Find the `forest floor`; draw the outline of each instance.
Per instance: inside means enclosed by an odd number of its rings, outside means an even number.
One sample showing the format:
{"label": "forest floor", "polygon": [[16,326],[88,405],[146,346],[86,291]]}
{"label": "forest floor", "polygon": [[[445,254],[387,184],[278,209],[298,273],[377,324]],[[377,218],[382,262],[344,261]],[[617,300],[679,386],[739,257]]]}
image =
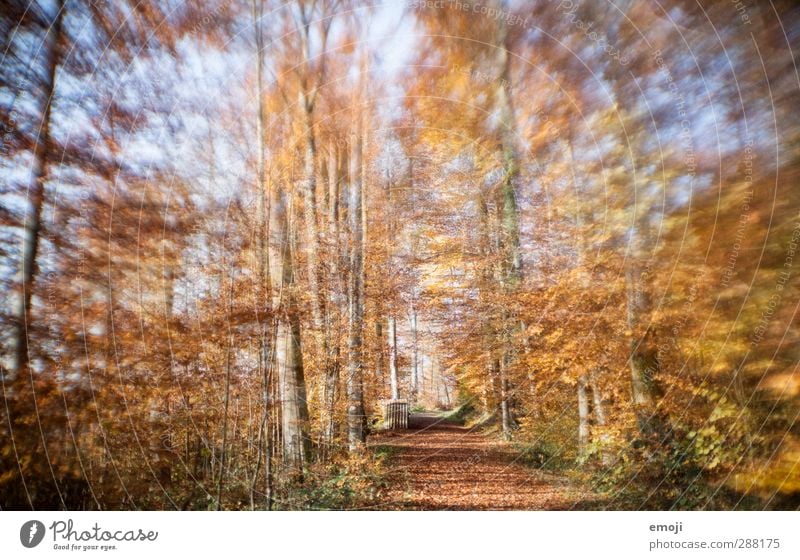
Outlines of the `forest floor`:
{"label": "forest floor", "polygon": [[370,439],[370,446],[384,450],[388,457],[388,488],[384,490],[381,509],[397,510],[554,510],[587,509],[594,500],[590,492],[576,487],[566,478],[521,464],[518,454],[511,445],[478,428],[468,428],[448,420],[441,412],[412,413],[409,431],[380,432]]}

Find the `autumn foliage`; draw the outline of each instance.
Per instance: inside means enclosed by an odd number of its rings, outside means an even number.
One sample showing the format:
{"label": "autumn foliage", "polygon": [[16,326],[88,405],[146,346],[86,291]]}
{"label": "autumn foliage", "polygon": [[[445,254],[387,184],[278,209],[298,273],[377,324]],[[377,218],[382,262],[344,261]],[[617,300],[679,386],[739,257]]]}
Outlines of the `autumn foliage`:
{"label": "autumn foliage", "polygon": [[159,2],[13,1],[0,11],[0,257],[2,384],[0,439],[0,507],[7,509],[296,509],[381,508],[386,495],[388,455],[377,443],[385,403],[400,396],[418,410],[448,410],[516,451],[524,467],[559,474],[594,495],[590,508],[795,509],[800,501],[800,392],[799,267],[800,91],[795,60],[800,17],[790,1],[748,6],[746,20],[727,3],[553,2],[413,3],[372,7],[347,0],[204,2],[170,10]]}

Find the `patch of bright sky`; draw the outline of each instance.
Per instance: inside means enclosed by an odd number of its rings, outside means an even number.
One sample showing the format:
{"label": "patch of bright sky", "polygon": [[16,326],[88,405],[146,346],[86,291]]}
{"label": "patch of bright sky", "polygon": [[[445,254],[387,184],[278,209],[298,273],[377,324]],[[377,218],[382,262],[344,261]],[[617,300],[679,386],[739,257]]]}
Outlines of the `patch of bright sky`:
{"label": "patch of bright sky", "polygon": [[388,118],[395,118],[400,115],[402,100],[405,90],[402,81],[392,78],[401,75],[411,62],[418,46],[418,31],[415,19],[409,10],[406,2],[391,0],[375,6],[374,12],[370,18],[366,39],[373,54],[372,71],[377,75],[378,79],[388,84],[386,91],[389,102],[378,105],[383,115]]}

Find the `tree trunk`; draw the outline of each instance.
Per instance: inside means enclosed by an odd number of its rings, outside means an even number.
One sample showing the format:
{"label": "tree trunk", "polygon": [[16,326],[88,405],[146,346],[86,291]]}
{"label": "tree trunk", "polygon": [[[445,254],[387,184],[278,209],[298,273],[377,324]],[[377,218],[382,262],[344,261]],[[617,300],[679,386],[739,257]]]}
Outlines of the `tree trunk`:
{"label": "tree trunk", "polygon": [[228,440],[228,431],[230,400],[230,392],[232,369],[233,333],[230,325],[233,303],[234,280],[233,275],[230,280],[231,284],[230,289],[230,296],[228,310],[228,336],[226,352],[225,372],[224,408],[223,415],[222,440],[220,462],[220,470],[218,480],[216,502],[216,508],[219,512],[222,508],[222,495],[226,472],[226,467]]}
{"label": "tree trunk", "polygon": [[[299,103],[302,113],[302,122],[304,147],[303,154],[303,179],[301,189],[304,198],[303,211],[307,249],[307,272],[315,341],[318,359],[325,363],[325,380],[323,386],[323,406],[320,420],[323,426],[323,437],[329,444],[333,436],[333,402],[335,387],[331,390],[336,367],[331,359],[330,329],[326,312],[325,298],[322,293],[323,275],[320,263],[320,237],[318,221],[317,202],[318,154],[314,126],[314,115],[319,84],[312,79],[311,56],[311,13],[306,11],[306,5],[299,3],[300,17],[297,27],[301,53]],[[325,57],[325,43],[327,32],[322,35],[321,57]]]}
{"label": "tree trunk", "polygon": [[504,174],[501,186],[498,207],[501,211],[502,245],[504,249],[503,272],[503,281],[512,285],[520,280],[522,266],[515,182],[520,171],[515,146],[516,126],[513,105],[510,93],[510,63],[508,34],[505,22],[501,20],[498,25],[497,49],[498,59],[497,63],[500,73],[495,92],[495,100],[499,115],[498,132],[504,170]]}
{"label": "tree trunk", "polygon": [[[516,197],[516,181],[519,171],[519,166],[515,148],[516,125],[512,101],[510,94],[510,60],[507,24],[500,19],[496,38],[497,66],[500,72],[495,91],[495,101],[499,116],[498,134],[504,172],[497,204],[500,231],[499,246],[501,252],[500,277],[501,291],[508,292],[518,285],[522,278],[522,263],[520,247],[519,221]],[[513,356],[510,331],[520,329],[520,324],[503,310],[501,321],[502,353],[500,360],[501,410],[503,417],[503,432],[505,437],[509,439],[516,424],[513,417],[512,405],[510,401],[511,385],[507,370]]]}
{"label": "tree trunk", "polygon": [[338,334],[333,328],[333,322],[339,316],[334,314],[341,304],[341,296],[337,281],[339,274],[339,168],[335,144],[331,142],[328,149],[327,173],[328,177],[327,206],[327,236],[329,240],[330,264],[330,277],[332,281],[328,294],[328,303],[324,319],[323,346],[326,351],[325,360],[325,376],[322,388],[322,401],[323,405],[322,420],[323,441],[326,447],[326,453],[329,457],[335,434],[335,408],[339,378],[339,362],[340,350]]}
{"label": "tree trunk", "polygon": [[[166,493],[172,477],[172,463],[175,458],[172,452],[172,437],[170,425],[170,394],[169,387],[164,386],[160,378],[157,382],[159,389],[150,399],[149,411],[150,437],[149,445],[151,454],[151,462],[150,467],[156,475],[156,481],[161,492]],[[169,249],[169,242],[163,238],[161,255],[163,268],[162,287],[164,302],[164,321],[169,325],[173,318],[174,294],[174,254]],[[109,306],[109,314],[113,311],[112,303],[109,298],[107,302]]]}
{"label": "tree trunk", "polygon": [[273,292],[273,309],[277,317],[275,344],[275,363],[278,376],[278,391],[281,408],[281,423],[283,443],[283,463],[298,475],[302,475],[302,469],[309,456],[308,413],[303,365],[300,323],[294,291],[294,275],[287,206],[283,189],[275,189],[271,225],[270,261],[272,268]]}
{"label": "tree trunk", "polygon": [[600,438],[601,450],[601,461],[604,466],[610,466],[613,462],[613,457],[608,449],[609,439],[609,435],[601,431],[605,429],[607,422],[607,418],[605,408],[606,404],[601,391],[597,377],[597,371],[592,371],[589,377],[589,382],[592,395],[592,402],[596,426],[601,430]]}
{"label": "tree trunk", "polygon": [[[274,482],[273,463],[274,451],[276,444],[273,428],[277,423],[274,418],[275,414],[273,415],[276,390],[275,386],[274,365],[274,360],[270,360],[267,364],[265,383],[265,412],[264,416],[265,442],[265,509],[270,512],[273,508]],[[273,337],[271,347],[275,349],[275,340]]]}
{"label": "tree trunk", "polygon": [[412,353],[411,376],[411,382],[410,399],[413,405],[416,401],[420,390],[418,352],[418,340],[417,317],[416,310],[412,304],[410,312],[410,323],[412,335]]}
{"label": "tree trunk", "polygon": [[338,246],[339,195],[339,167],[338,156],[335,144],[331,141],[328,151],[328,192],[327,196],[328,202],[328,234],[331,239],[331,244]]}
{"label": "tree trunk", "polygon": [[300,324],[298,319],[290,318],[279,322],[278,326],[276,355],[279,377],[282,418],[282,428],[284,459],[286,465],[299,471],[309,458],[308,415],[302,356]]}
{"label": "tree trunk", "polygon": [[[299,67],[300,77],[299,105],[302,112],[302,120],[304,148],[303,153],[303,180],[302,191],[304,199],[304,219],[306,230],[307,254],[307,262],[312,312],[315,330],[319,333],[323,330],[324,300],[320,293],[321,285],[321,269],[319,265],[319,231],[317,221],[316,191],[317,187],[317,153],[314,126],[314,112],[318,90],[316,81],[312,81],[312,69],[310,65],[311,51],[310,20],[311,14],[306,11],[306,6],[301,2],[299,6],[300,19],[297,23],[297,35],[300,41],[300,48],[302,59]],[[321,56],[325,56],[325,34],[323,40]]]}
{"label": "tree trunk", "polygon": [[323,420],[322,424],[323,434],[323,441],[329,449],[333,443],[335,432],[335,408],[337,397],[337,390],[339,374],[339,368],[338,364],[339,356],[339,346],[336,344],[328,348],[328,354],[326,359],[325,372],[325,377],[323,387]]}
{"label": "tree trunk", "polygon": [[643,333],[638,332],[641,318],[649,304],[642,278],[636,279],[635,265],[629,265],[626,271],[627,297],[627,325],[630,332],[634,333],[630,342],[631,351],[629,360],[630,366],[632,400],[640,432],[646,437],[659,437],[663,427],[656,408],[656,399],[657,389],[654,377],[659,368],[656,351],[651,346],[651,334],[649,329]]}
{"label": "tree trunk", "polygon": [[38,270],[37,262],[42,226],[42,216],[45,198],[45,188],[49,173],[51,142],[50,125],[53,99],[55,94],[57,68],[60,62],[60,44],[63,34],[64,0],[58,0],[55,4],[55,18],[46,36],[47,48],[47,55],[42,94],[41,120],[34,149],[33,160],[32,185],[30,191],[30,215],[26,214],[23,222],[24,238],[19,275],[21,294],[16,315],[16,330],[14,338],[15,350],[11,367],[18,379],[27,375],[30,358],[29,353],[29,332],[32,325],[31,302]]}
{"label": "tree trunk", "polygon": [[349,302],[348,314],[349,336],[349,358],[347,384],[348,404],[348,447],[351,453],[359,451],[366,439],[363,394],[362,332],[363,326],[363,271],[362,218],[361,214],[362,196],[362,185],[360,159],[362,155],[362,146],[360,140],[353,134],[350,179],[349,208],[348,216],[350,224],[351,242]]}
{"label": "tree trunk", "polygon": [[391,400],[399,400],[398,370],[397,367],[398,354],[397,347],[397,336],[396,319],[394,316],[390,316],[388,320],[389,328],[389,346],[390,350],[389,359],[390,383],[391,389]]}
{"label": "tree trunk", "polygon": [[[263,0],[252,0],[252,15],[256,45],[256,101],[258,105],[256,113],[257,157],[257,220],[258,230],[256,235],[257,267],[259,285],[257,291],[257,309],[264,309],[257,314],[259,343],[259,369],[261,370],[263,386],[263,418],[259,433],[259,445],[264,445],[265,491],[265,509],[272,510],[273,493],[272,450],[273,443],[272,430],[273,383],[274,363],[270,352],[274,349],[271,288],[270,251],[269,245],[272,195],[270,185],[270,179],[265,160],[266,145],[265,130],[265,100],[263,80],[264,51],[263,30],[262,26],[264,5]],[[254,487],[258,474],[258,464],[254,474]],[[261,451],[259,446],[259,461]]]}
{"label": "tree trunk", "polygon": [[260,344],[259,368],[262,375],[263,391],[263,411],[257,441],[257,458],[252,480],[250,493],[251,509],[255,509],[255,493],[257,485],[262,455],[262,444],[265,469],[264,485],[265,489],[265,507],[268,511],[272,509],[273,493],[272,454],[272,442],[271,427],[272,417],[271,413],[272,405],[272,365],[266,352],[266,343],[262,340]]}
{"label": "tree trunk", "polygon": [[386,388],[386,379],[384,363],[385,347],[383,324],[382,318],[379,318],[375,323],[375,376],[376,382],[380,382],[382,390]]}
{"label": "tree trunk", "polygon": [[[307,95],[303,95],[301,101],[303,108],[305,141],[304,158],[304,177],[302,190],[304,198],[304,220],[306,228],[306,241],[308,245],[307,263],[312,312],[315,330],[323,339],[328,335],[324,330],[324,300],[320,292],[321,288],[321,269],[319,265],[319,229],[317,223],[316,184],[317,173],[316,168],[317,153],[313,127],[313,108],[307,99]],[[325,353],[323,348],[321,355]]]}
{"label": "tree trunk", "polygon": [[578,377],[577,384],[578,410],[579,416],[578,441],[578,450],[579,456],[583,457],[587,452],[590,435],[590,409],[589,398],[587,388],[588,383],[586,374],[582,374]]}
{"label": "tree trunk", "polygon": [[510,399],[510,385],[507,376],[507,364],[504,356],[497,363],[499,377],[500,395],[501,426],[504,439],[511,440],[513,430],[516,429],[516,423],[513,416]]}
{"label": "tree trunk", "polygon": [[256,45],[256,101],[258,105],[256,113],[257,176],[256,192],[257,196],[257,219],[258,231],[256,237],[257,259],[257,266],[259,282],[259,297],[265,298],[269,290],[269,252],[266,245],[269,230],[268,226],[269,222],[270,202],[265,159],[266,144],[265,133],[265,106],[263,80],[264,49],[261,22],[263,15],[263,0],[252,0],[252,15]]}

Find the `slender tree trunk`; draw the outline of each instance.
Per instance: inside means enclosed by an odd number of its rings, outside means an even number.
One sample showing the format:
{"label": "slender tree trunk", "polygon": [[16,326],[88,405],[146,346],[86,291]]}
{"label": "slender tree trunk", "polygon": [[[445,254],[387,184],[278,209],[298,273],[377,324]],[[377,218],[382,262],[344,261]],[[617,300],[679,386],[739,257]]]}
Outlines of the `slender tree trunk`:
{"label": "slender tree trunk", "polygon": [[416,402],[420,390],[419,375],[418,350],[418,339],[417,316],[415,307],[412,305],[410,312],[410,323],[412,334],[412,353],[411,376],[411,401]]}
{"label": "slender tree trunk", "polygon": [[519,173],[519,165],[515,147],[516,124],[513,105],[510,92],[510,59],[507,27],[502,19],[498,26],[498,36],[496,40],[498,59],[497,63],[500,73],[495,92],[495,100],[499,116],[498,131],[504,171],[500,192],[501,199],[497,205],[501,212],[502,245],[504,249],[503,274],[503,281],[514,286],[520,279],[522,267],[520,247],[519,223],[515,184]]}
{"label": "slender tree trunk", "polygon": [[262,25],[263,11],[263,0],[252,0],[252,14],[256,46],[255,64],[256,68],[256,101],[258,105],[256,115],[257,165],[257,214],[258,230],[256,238],[258,269],[260,296],[269,291],[269,252],[266,245],[269,229],[268,230],[270,203],[265,156],[266,147],[265,130],[265,105],[263,81],[264,50]]}
{"label": "slender tree trunk", "polygon": [[[504,171],[497,203],[500,233],[498,242],[501,253],[500,276],[501,291],[508,293],[518,286],[522,278],[522,263],[520,245],[519,223],[516,195],[516,182],[519,172],[519,166],[515,146],[516,124],[510,90],[510,61],[508,32],[506,23],[502,19],[498,23],[496,42],[497,64],[499,76],[495,90],[495,102],[499,116],[498,135]],[[504,311],[501,318],[500,329],[502,353],[500,360],[500,371],[501,407],[504,437],[510,438],[511,432],[516,426],[510,401],[511,383],[508,377],[508,367],[514,357],[511,341],[511,331],[520,329],[520,325]]]}
{"label": "slender tree trunk", "polygon": [[398,359],[397,336],[396,318],[394,316],[390,316],[388,320],[389,328],[389,346],[390,350],[389,359],[390,384],[391,390],[391,400],[397,400],[400,398],[399,393],[398,374],[397,363]]}
{"label": "slender tree trunk", "polygon": [[272,404],[271,390],[272,382],[272,361],[267,351],[268,343],[264,340],[265,330],[260,331],[258,368],[262,384],[262,406],[261,421],[258,428],[258,436],[256,444],[256,465],[253,471],[253,477],[250,483],[250,509],[254,510],[256,506],[256,490],[258,486],[258,476],[261,469],[261,458],[264,457],[264,488],[265,502],[264,506],[266,510],[272,509],[272,445],[270,427],[271,420],[270,415]]}
{"label": "slender tree trunk", "polygon": [[[300,15],[297,31],[300,39],[301,55],[299,104],[301,108],[304,146],[303,155],[303,180],[302,191],[304,200],[303,209],[307,255],[307,271],[309,286],[309,291],[317,355],[325,364],[324,403],[333,398],[333,392],[329,391],[330,378],[333,376],[330,346],[330,331],[328,323],[324,296],[322,292],[323,273],[320,261],[320,238],[317,207],[318,154],[314,126],[314,115],[319,83],[312,78],[311,55],[311,13],[306,11],[307,6],[301,2],[298,6]],[[323,405],[320,419],[323,426],[323,437],[328,444],[332,435],[332,410]],[[327,32],[322,34],[321,57],[325,57],[325,43]]]}
{"label": "slender tree trunk", "polygon": [[335,143],[331,140],[328,150],[328,163],[327,167],[328,173],[328,192],[327,196],[328,204],[327,208],[328,212],[328,234],[331,239],[331,243],[338,245],[339,196],[339,166],[338,155]]}
{"label": "slender tree trunk", "polygon": [[41,120],[35,142],[33,162],[32,184],[30,190],[30,214],[26,213],[23,223],[24,237],[19,275],[19,281],[21,292],[16,318],[14,342],[15,346],[11,368],[19,379],[27,375],[30,358],[29,353],[29,332],[32,326],[31,301],[35,286],[38,269],[37,262],[41,234],[46,182],[48,178],[52,144],[50,125],[53,99],[55,94],[57,69],[60,62],[60,44],[63,34],[64,0],[58,0],[53,7],[56,11],[53,23],[46,33],[47,55],[42,94]]}
{"label": "slender tree trunk", "polygon": [[362,186],[360,162],[362,147],[360,140],[354,135],[352,144],[349,203],[349,216],[351,236],[350,281],[348,318],[349,330],[349,358],[347,384],[348,404],[348,445],[350,452],[356,452],[362,447],[365,440],[365,416],[363,400],[363,367],[362,344],[363,304],[362,279],[363,271],[361,207],[362,201]]}
{"label": "slender tree trunk", "polygon": [[384,363],[385,351],[385,344],[383,322],[380,317],[379,320],[375,321],[375,377],[376,381],[380,383],[382,389],[385,389],[387,379],[386,379]]}
{"label": "slender tree trunk", "polygon": [[496,357],[492,356],[489,360],[488,367],[491,389],[491,395],[492,399],[491,404],[493,413],[499,413],[501,417],[501,429],[502,427],[502,404],[503,400],[502,387],[500,376],[500,362]]}
{"label": "slender tree trunk", "polygon": [[[274,361],[271,355],[269,360],[265,362],[265,396],[264,419],[265,441],[265,509],[270,512],[273,507],[274,484],[273,475],[273,463],[275,440],[273,433],[272,426],[277,423],[274,420],[273,407],[275,391],[274,384]],[[275,340],[273,339],[270,348],[275,348]]]}
{"label": "slender tree trunk", "polygon": [[333,322],[337,320],[338,315],[334,315],[341,303],[341,297],[336,281],[339,275],[339,167],[335,144],[331,141],[328,151],[327,235],[330,241],[329,246],[330,256],[330,277],[332,281],[329,292],[329,297],[325,319],[325,331],[323,335],[326,341],[325,376],[323,387],[323,416],[322,420],[323,440],[326,447],[326,452],[329,457],[335,434],[335,409],[339,379],[339,363],[340,349],[338,336],[333,328]]}
{"label": "slender tree trunk", "polygon": [[216,507],[217,511],[222,510],[222,493],[225,479],[228,441],[228,432],[230,397],[230,390],[232,371],[233,333],[230,323],[232,321],[233,305],[234,279],[231,275],[230,282],[231,283],[228,310],[228,336],[226,352],[224,403],[222,434],[222,443],[220,457],[220,469],[217,488]]}
{"label": "slender tree trunk", "polygon": [[[317,156],[316,149],[316,141],[313,128],[313,108],[308,100],[307,95],[303,95],[301,101],[304,107],[304,131],[305,135],[303,192],[304,198],[304,220],[306,228],[306,239],[308,246],[307,263],[312,312],[315,330],[321,337],[321,346],[326,336],[324,329],[324,299],[321,294],[321,268],[319,264],[319,229],[317,224],[316,181],[317,174],[316,167]],[[325,354],[326,349],[322,348],[321,355]]]}
{"label": "slender tree trunk", "polygon": [[250,492],[249,490],[250,508],[252,512],[256,509],[256,491],[258,484],[262,458],[263,455],[262,446],[264,439],[265,416],[262,416],[256,442],[256,464],[253,471],[253,475],[250,481]]}
{"label": "slender tree trunk", "polygon": [[[272,352],[274,347],[273,306],[271,295],[272,286],[270,264],[270,248],[269,244],[272,200],[270,174],[265,161],[266,145],[266,131],[265,100],[263,78],[264,54],[263,28],[264,4],[263,0],[252,0],[252,15],[256,47],[255,65],[256,69],[256,101],[258,105],[256,113],[257,157],[257,213],[258,229],[256,237],[258,281],[257,308],[262,311],[256,317],[259,324],[259,366],[262,375],[263,391],[263,419],[259,431],[259,446],[263,444],[265,476],[265,509],[270,510],[272,506],[273,482],[272,475],[273,455],[272,451],[273,441],[271,426],[272,419],[274,362]],[[258,460],[254,475],[254,488],[258,477]],[[261,448],[259,447],[259,462],[261,457]]]}
{"label": "slender tree trunk", "polygon": [[[317,220],[316,192],[317,188],[317,152],[314,125],[314,114],[318,89],[316,80],[312,80],[311,55],[311,14],[306,11],[307,7],[301,2],[299,6],[300,19],[297,23],[297,35],[300,40],[300,48],[301,52],[299,104],[302,112],[302,121],[304,146],[303,155],[303,180],[302,191],[304,199],[304,219],[306,230],[307,254],[307,262],[312,312],[315,330],[319,333],[323,330],[324,300],[320,292],[321,286],[321,269],[319,265],[319,230]],[[323,36],[322,55],[325,56],[326,32]]]}
{"label": "slender tree trunk", "polygon": [[[478,270],[479,292],[481,303],[486,305],[490,295],[495,288],[495,283],[490,262],[492,254],[492,239],[487,195],[479,185],[476,200],[478,215],[478,238],[480,258]],[[481,397],[481,406],[484,413],[488,414],[492,413],[495,405],[498,401],[494,401],[495,397],[499,399],[499,387],[497,383],[497,371],[494,358],[490,356],[487,360],[485,381],[482,386]],[[494,344],[496,334],[490,320],[481,329],[485,347],[491,348]]]}
{"label": "slender tree trunk", "polygon": [[585,456],[588,448],[590,433],[590,410],[589,397],[587,389],[588,382],[586,374],[582,374],[578,377],[577,384],[578,410],[579,416],[578,441],[578,451],[580,456]]}
{"label": "slender tree trunk", "polygon": [[326,359],[323,401],[323,441],[329,447],[332,445],[335,434],[335,409],[337,397],[337,390],[339,374],[339,346],[336,344],[328,348],[328,355]]}
{"label": "slender tree trunk", "polygon": [[[169,388],[159,381],[159,390],[151,396],[149,408],[150,439],[149,444],[152,461],[151,466],[156,475],[157,482],[161,491],[166,492],[172,478],[172,464],[174,457],[171,451],[172,447],[172,437],[170,425],[170,393]],[[162,286],[164,302],[164,320],[168,325],[173,319],[175,267],[172,261],[174,257],[173,252],[169,250],[169,243],[165,238],[162,242],[162,251],[161,255],[163,266]],[[109,305],[113,302],[108,301]]]}
{"label": "slender tree trunk", "polygon": [[[396,400],[400,399],[398,368],[397,320],[393,310],[390,307],[387,321],[388,325],[388,335],[389,355],[388,359],[389,379],[391,395],[391,400]],[[386,193],[388,201],[388,213],[387,234],[391,239],[396,235],[395,200],[394,182],[389,179],[386,186]],[[409,160],[409,169],[408,173],[409,181],[409,185],[413,188],[412,160]],[[392,263],[394,255],[392,249],[388,247],[387,252],[387,260]]]}
{"label": "slender tree trunk", "polygon": [[501,424],[503,436],[507,441],[511,439],[513,430],[517,427],[511,410],[510,385],[508,379],[506,358],[504,357],[499,360],[497,365],[499,377],[500,399]]}

